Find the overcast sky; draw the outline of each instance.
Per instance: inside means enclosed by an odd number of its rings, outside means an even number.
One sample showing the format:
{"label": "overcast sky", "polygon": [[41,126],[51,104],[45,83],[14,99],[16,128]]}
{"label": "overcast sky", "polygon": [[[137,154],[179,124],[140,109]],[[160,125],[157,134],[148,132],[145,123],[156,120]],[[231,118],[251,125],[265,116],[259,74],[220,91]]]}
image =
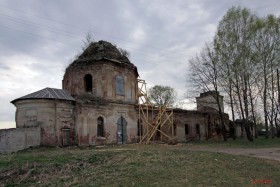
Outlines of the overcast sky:
{"label": "overcast sky", "polygon": [[201,50],[204,44],[212,40],[219,22],[228,9],[233,6],[239,6],[249,8],[260,16],[264,16],[268,14],[280,15],[280,0],[181,0],[144,0],[140,1],[134,0],[51,0],[40,1],[36,0],[0,0],[0,129],[15,121],[15,106],[9,102],[17,98],[47,87],[62,88],[62,80],[65,68],[81,50],[86,33],[90,31],[96,41],[105,40],[129,51],[131,62],[137,66],[141,79],[145,79],[149,87],[157,84],[172,86],[181,97],[187,90],[186,85],[186,76],[188,60]]}

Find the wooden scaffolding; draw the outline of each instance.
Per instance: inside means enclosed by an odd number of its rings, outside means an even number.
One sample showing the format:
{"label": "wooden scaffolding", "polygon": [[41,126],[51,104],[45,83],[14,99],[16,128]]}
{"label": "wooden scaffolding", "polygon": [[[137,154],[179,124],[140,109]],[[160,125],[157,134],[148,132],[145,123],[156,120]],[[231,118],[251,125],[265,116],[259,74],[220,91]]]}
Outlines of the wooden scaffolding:
{"label": "wooden scaffolding", "polygon": [[144,144],[148,144],[152,141],[159,141],[169,143],[175,143],[173,138],[174,134],[173,119],[173,110],[168,104],[161,106],[153,104],[148,97],[147,93],[147,89],[145,80],[138,79],[138,99],[139,119],[138,123],[139,131],[140,143]]}

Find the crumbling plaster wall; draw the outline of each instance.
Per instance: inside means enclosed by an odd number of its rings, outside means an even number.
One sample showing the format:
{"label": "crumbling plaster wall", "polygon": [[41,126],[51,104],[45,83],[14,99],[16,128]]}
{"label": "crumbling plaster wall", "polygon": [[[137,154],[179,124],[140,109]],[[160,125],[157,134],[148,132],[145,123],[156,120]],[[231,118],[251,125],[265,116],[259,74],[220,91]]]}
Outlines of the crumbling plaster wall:
{"label": "crumbling plaster wall", "polygon": [[[121,100],[131,104],[135,104],[137,99],[136,97],[137,79],[137,75],[135,71],[129,67],[125,66],[126,65],[121,66],[115,63],[105,61],[101,61],[85,66],[77,66],[67,71],[64,76],[63,83],[63,88],[69,91],[72,96],[76,96],[85,93],[85,87],[84,76],[88,74],[92,75],[92,94],[95,96],[101,97],[107,100],[112,101],[117,101]],[[120,95],[116,94],[116,76],[122,76],[124,79],[124,91],[125,89],[124,95]]]}
{"label": "crumbling plaster wall", "polygon": [[[235,134],[236,138],[241,138],[246,137],[246,135],[245,124],[242,125],[241,122],[235,122]],[[252,133],[255,138],[255,129],[253,125],[252,132]],[[243,135],[242,133],[243,130]]]}
{"label": "crumbling plaster wall", "polygon": [[[82,146],[118,143],[117,132],[117,121],[121,116],[126,120],[127,124],[126,128],[127,134],[127,139],[125,143],[129,143],[136,142],[137,138],[137,120],[136,113],[134,106],[137,102],[137,78],[138,74],[136,68],[132,65],[115,61],[105,60],[96,61],[80,62],[69,67],[66,71],[63,80],[63,89],[68,90],[72,96],[74,96],[77,100],[77,104],[75,110],[75,119],[77,143]],[[97,137],[97,118],[102,117],[104,121],[104,137]],[[121,77],[123,80],[123,93],[117,93],[117,84],[116,82],[117,78]],[[86,91],[87,86],[84,77],[89,74],[92,78],[92,85],[90,85],[93,91]],[[98,99],[99,98],[107,102],[104,104],[99,104],[93,101],[94,98]],[[84,94],[87,92],[87,97],[93,99],[88,101]]]}
{"label": "crumbling plaster wall", "polygon": [[15,152],[31,147],[39,146],[40,144],[40,127],[36,126],[37,127],[20,128],[6,129],[0,130],[0,154],[3,154]]}
{"label": "crumbling plaster wall", "polygon": [[[211,95],[206,95],[208,96],[204,96],[196,97],[197,106],[197,110],[200,111],[204,110],[205,106],[207,108],[211,108],[216,110],[219,111],[218,105],[216,99]],[[219,96],[219,104],[220,102],[222,112],[224,112],[223,100],[223,96]]]}
{"label": "crumbling plaster wall", "polygon": [[[217,137],[216,126],[220,126],[220,118],[218,112],[206,112],[190,110],[174,109],[173,112],[173,139],[179,142],[185,142],[191,140],[203,140]],[[172,137],[172,129],[168,123],[165,124],[160,130],[164,133],[170,137]],[[149,122],[152,123],[152,120],[157,116],[157,112],[149,110],[148,114],[149,118]],[[224,114],[224,117],[227,128],[228,127],[229,119],[227,114]],[[156,132],[151,140],[162,140],[158,137]],[[168,137],[167,139],[163,134],[162,139],[164,141],[168,141]],[[161,119],[162,121],[166,121],[165,115],[163,115]],[[145,121],[143,115],[141,115],[141,122]],[[197,124],[199,128],[199,135],[197,132]],[[187,123],[188,130],[186,130],[186,125]],[[142,133],[145,134],[145,132]]]}
{"label": "crumbling plaster wall", "polygon": [[[196,140],[199,138],[202,140],[219,137],[217,133],[217,129],[220,125],[220,117],[218,113],[202,112],[198,111],[178,110],[174,110],[174,125],[175,123],[177,128],[176,136],[176,140],[180,142],[182,142],[190,140]],[[226,114],[224,114],[224,119],[227,130],[229,130],[228,128],[229,120],[229,116]],[[197,136],[196,127],[196,125],[199,125],[200,137]],[[186,132],[185,128],[186,128],[185,124],[189,125],[188,126],[188,134],[186,134]]]}
{"label": "crumbling plaster wall", "polygon": [[75,130],[73,114],[74,104],[70,101],[59,100],[47,99],[28,99],[24,100],[20,100],[15,103],[17,108],[16,113],[16,128],[24,128],[36,126],[40,127],[41,138],[40,145],[49,146],[53,146],[62,145],[62,128],[70,128],[70,144],[75,144]]}
{"label": "crumbling plaster wall", "polygon": [[[111,103],[105,106],[98,106],[89,104],[85,105],[78,105],[76,109],[76,128],[78,143],[81,146],[93,145],[110,144],[114,144],[118,143],[117,140],[117,123],[118,119],[122,116],[126,120],[127,124],[126,128],[127,130],[127,141],[124,143],[134,143],[138,141],[137,132],[137,117],[136,111],[133,105],[123,104]],[[97,121],[98,117],[102,117],[104,120],[104,137],[97,137]]]}
{"label": "crumbling plaster wall", "polygon": [[[174,125],[175,123],[177,128],[176,136],[176,140],[180,142],[183,142],[187,140],[193,140],[199,138],[196,133],[196,125],[199,125],[200,135],[200,139],[206,139],[206,135],[208,131],[207,126],[208,121],[207,120],[207,116],[206,116],[202,113],[200,113],[196,111],[191,111],[175,112],[174,110]],[[186,136],[185,131],[185,124],[188,124],[188,133]]]}

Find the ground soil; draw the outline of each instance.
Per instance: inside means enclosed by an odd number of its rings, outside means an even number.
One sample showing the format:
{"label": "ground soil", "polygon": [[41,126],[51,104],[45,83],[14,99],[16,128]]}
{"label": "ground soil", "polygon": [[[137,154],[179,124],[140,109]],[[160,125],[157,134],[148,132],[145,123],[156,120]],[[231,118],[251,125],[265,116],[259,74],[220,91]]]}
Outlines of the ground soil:
{"label": "ground soil", "polygon": [[234,155],[243,155],[266,159],[275,160],[280,162],[280,147],[278,148],[235,148],[217,147],[198,146],[191,146],[193,147],[189,147],[186,149],[193,151],[200,151],[219,152],[226,153]]}

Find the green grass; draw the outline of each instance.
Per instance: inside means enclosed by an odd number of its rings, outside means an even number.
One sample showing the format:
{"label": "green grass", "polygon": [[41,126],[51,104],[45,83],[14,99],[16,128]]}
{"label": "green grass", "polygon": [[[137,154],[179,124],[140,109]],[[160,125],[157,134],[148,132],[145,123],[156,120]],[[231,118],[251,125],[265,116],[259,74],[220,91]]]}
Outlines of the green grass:
{"label": "green grass", "polygon": [[280,147],[280,138],[276,138],[272,139],[271,138],[267,139],[263,136],[258,137],[258,138],[251,142],[249,141],[245,138],[239,138],[235,140],[234,140],[231,138],[226,141],[220,140],[206,140],[202,141],[190,142],[189,144],[206,146],[223,147],[227,147],[246,148],[261,148],[276,147]]}
{"label": "green grass", "polygon": [[236,156],[220,153],[200,152],[190,151],[175,145],[153,144],[155,145],[134,145],[108,146],[100,148],[88,148],[80,149],[75,147],[69,148],[35,148],[9,155],[0,155],[0,186],[257,186],[252,184],[252,179],[263,179],[272,180],[272,186],[277,186],[280,182],[280,162],[254,158],[243,156]]}

